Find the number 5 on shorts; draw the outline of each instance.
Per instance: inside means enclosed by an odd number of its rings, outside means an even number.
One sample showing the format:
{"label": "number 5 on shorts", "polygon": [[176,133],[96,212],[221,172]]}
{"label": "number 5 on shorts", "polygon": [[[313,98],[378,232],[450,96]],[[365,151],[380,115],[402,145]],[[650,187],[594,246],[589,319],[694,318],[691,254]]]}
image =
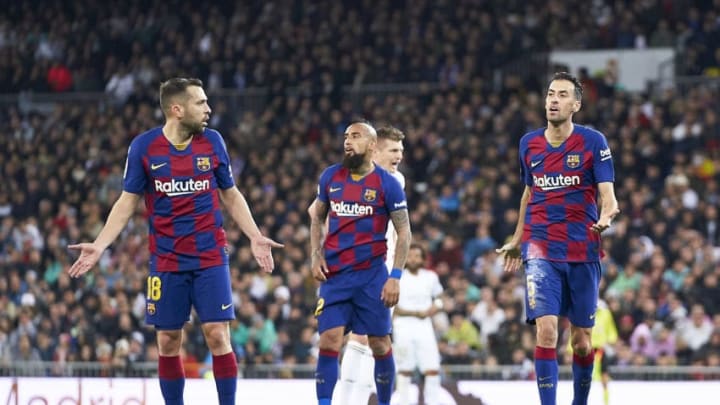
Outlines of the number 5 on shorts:
{"label": "number 5 on shorts", "polygon": [[526,285],[528,300],[528,304],[530,308],[535,308],[536,304],[536,286],[533,275],[526,275]]}
{"label": "number 5 on shorts", "polygon": [[162,283],[161,279],[157,276],[150,276],[147,280],[147,299],[153,301],[159,301],[161,297],[161,287]]}

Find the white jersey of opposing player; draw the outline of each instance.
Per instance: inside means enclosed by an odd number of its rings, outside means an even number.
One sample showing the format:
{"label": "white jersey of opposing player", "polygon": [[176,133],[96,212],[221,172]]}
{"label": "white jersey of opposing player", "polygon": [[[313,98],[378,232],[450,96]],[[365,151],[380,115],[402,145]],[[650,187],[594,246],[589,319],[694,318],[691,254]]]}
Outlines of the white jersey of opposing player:
{"label": "white jersey of opposing player", "polygon": [[[440,358],[435,335],[431,318],[427,317],[422,319],[414,316],[401,316],[395,315],[393,322],[393,349],[398,370],[405,371],[413,371],[416,367],[422,371],[439,369]],[[401,293],[396,307],[405,311],[426,311],[434,305],[434,299],[442,294],[443,288],[436,273],[426,269],[420,269],[416,275],[407,270],[404,271],[399,286]]]}
{"label": "white jersey of opposing player", "polygon": [[[391,271],[394,266],[394,262],[395,250],[397,242],[397,235],[394,226],[391,220],[388,224],[386,235],[387,244],[386,265],[388,272]],[[399,181],[401,186],[404,191],[406,183],[404,175],[400,171],[395,171],[392,175]]]}

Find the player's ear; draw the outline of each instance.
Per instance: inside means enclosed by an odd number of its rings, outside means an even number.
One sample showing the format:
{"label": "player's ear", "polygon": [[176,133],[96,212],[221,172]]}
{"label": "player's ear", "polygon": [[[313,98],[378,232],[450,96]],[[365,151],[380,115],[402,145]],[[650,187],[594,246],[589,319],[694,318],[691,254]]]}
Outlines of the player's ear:
{"label": "player's ear", "polygon": [[574,106],[573,108],[573,112],[576,113],[579,111],[580,111],[582,104],[580,100],[576,101]]}
{"label": "player's ear", "polygon": [[173,103],[172,105],[171,103],[170,112],[171,110],[173,116],[181,117],[182,116],[184,111],[182,106],[181,105],[177,103]]}

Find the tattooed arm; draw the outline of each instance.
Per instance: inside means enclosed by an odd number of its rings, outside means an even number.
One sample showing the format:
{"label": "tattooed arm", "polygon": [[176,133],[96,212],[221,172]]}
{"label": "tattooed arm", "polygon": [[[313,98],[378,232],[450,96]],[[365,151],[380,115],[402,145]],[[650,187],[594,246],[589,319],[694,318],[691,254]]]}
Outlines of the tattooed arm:
{"label": "tattooed arm", "polygon": [[[390,216],[398,236],[395,250],[394,265],[393,270],[391,274],[401,270],[405,267],[405,263],[408,255],[411,239],[411,235],[408,212],[407,209],[402,209],[391,212]],[[391,307],[397,304],[399,297],[399,276],[401,273],[396,277],[389,277],[384,287],[381,295],[381,299],[387,307]]]}
{"label": "tattooed arm", "polygon": [[325,238],[326,224],[326,220],[328,213],[328,205],[320,200],[316,199],[308,209],[311,221],[310,228],[311,256],[311,268],[314,278],[320,281],[326,281],[325,273],[327,272],[327,265],[324,256],[322,246]]}
{"label": "tattooed arm", "polygon": [[393,268],[404,269],[411,242],[411,233],[408,210],[406,209],[402,209],[391,212],[391,219],[397,234],[397,241],[395,249]]}

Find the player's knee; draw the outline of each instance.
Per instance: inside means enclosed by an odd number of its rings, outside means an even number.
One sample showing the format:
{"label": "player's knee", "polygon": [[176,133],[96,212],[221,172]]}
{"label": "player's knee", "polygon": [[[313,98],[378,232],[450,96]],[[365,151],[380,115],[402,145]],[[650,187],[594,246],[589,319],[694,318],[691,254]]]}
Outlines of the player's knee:
{"label": "player's knee", "polygon": [[368,343],[374,356],[382,356],[388,353],[391,349],[391,342],[389,336],[385,336],[381,337],[368,337]]}
{"label": "player's knee", "polygon": [[206,341],[208,347],[214,354],[218,352],[227,352],[227,350],[230,346],[230,341],[229,332],[225,324],[215,324],[211,325],[207,324],[203,328]]}
{"label": "player's knee", "polygon": [[547,319],[542,320],[538,319],[537,324],[537,342],[539,346],[544,347],[552,347],[556,346],[558,337],[558,330],[557,323]]}
{"label": "player's knee", "polygon": [[174,356],[179,354],[182,342],[182,335],[181,331],[157,331],[157,342],[160,355],[165,356]]}
{"label": "player's knee", "polygon": [[592,348],[591,341],[591,329],[585,328],[577,328],[573,327],[571,338],[571,343],[573,350],[574,354],[581,356],[586,356],[591,353]]}
{"label": "player's knee", "polygon": [[582,340],[580,341],[573,341],[572,346],[574,354],[578,355],[579,356],[586,356],[591,353],[591,345],[589,341]]}
{"label": "player's knee", "polygon": [[350,333],[348,339],[350,341],[354,341],[362,345],[368,346],[368,339],[367,335],[359,335],[354,333]]}
{"label": "player's knee", "polygon": [[320,350],[340,351],[343,343],[343,336],[342,330],[338,331],[335,329],[331,329],[325,331],[320,334],[319,343],[318,345]]}

